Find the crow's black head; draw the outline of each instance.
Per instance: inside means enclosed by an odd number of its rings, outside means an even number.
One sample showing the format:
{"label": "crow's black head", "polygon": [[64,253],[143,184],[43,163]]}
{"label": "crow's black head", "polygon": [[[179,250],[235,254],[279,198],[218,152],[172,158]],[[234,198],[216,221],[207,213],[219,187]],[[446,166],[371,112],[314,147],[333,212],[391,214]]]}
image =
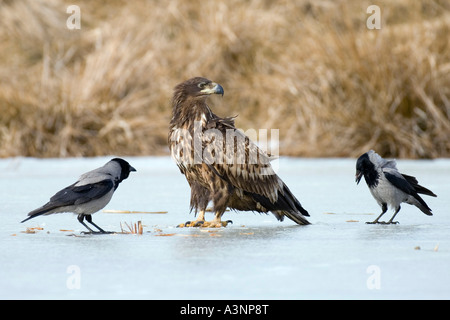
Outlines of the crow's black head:
{"label": "crow's black head", "polygon": [[121,172],[120,176],[119,183],[129,177],[130,172],[135,172],[136,170],[135,168],[131,166],[128,162],[120,158],[115,158],[110,161],[114,161],[118,163],[121,167]]}
{"label": "crow's black head", "polygon": [[366,181],[369,186],[370,187],[375,186],[378,182],[378,174],[376,170],[375,166],[370,159],[368,154],[366,153],[365,153],[359,157],[356,164],[356,171],[355,180],[358,185],[361,179],[363,175],[364,176]]}

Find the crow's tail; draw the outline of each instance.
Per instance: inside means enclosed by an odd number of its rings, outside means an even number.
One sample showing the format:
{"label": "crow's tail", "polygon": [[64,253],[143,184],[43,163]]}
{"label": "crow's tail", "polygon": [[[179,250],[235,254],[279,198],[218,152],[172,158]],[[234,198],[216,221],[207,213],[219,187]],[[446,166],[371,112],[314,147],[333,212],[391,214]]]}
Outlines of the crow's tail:
{"label": "crow's tail", "polygon": [[29,217],[21,221],[21,223],[22,223],[33,218],[47,213],[53,209],[55,209],[47,204],[43,206],[28,213],[28,215]]}

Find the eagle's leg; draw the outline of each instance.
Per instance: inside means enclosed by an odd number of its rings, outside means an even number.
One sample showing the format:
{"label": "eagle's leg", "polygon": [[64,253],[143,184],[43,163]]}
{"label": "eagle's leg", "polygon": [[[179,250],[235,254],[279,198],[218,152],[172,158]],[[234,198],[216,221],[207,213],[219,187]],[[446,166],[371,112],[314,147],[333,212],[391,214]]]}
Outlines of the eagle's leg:
{"label": "eagle's leg", "polygon": [[[191,210],[194,209],[197,216],[196,220],[192,221],[188,221],[183,224],[178,225],[178,227],[197,227],[202,226],[205,220],[205,212],[207,207],[210,200],[210,191],[202,185],[195,181],[190,181],[191,191],[191,197],[190,204]],[[198,211],[198,216],[197,214]]]}
{"label": "eagle's leg", "polygon": [[[222,221],[221,218],[228,206],[229,194],[229,188],[223,186],[217,191],[212,192],[198,184],[194,183],[191,186],[191,208],[199,208],[199,215],[195,221],[190,221],[178,226],[181,227],[196,227],[215,228],[226,227],[232,220]],[[215,218],[210,221],[205,221],[205,214],[206,208],[210,200],[212,200],[214,204]],[[216,187],[213,183],[210,187],[213,191]],[[211,181],[215,181],[216,177],[214,174]]]}
{"label": "eagle's leg", "polygon": [[232,188],[231,186],[226,184],[223,180],[219,179],[214,175],[210,181],[215,181],[218,183],[219,187],[213,183],[211,186],[211,199],[213,202],[213,207],[215,212],[215,216],[213,220],[209,221],[205,221],[201,226],[203,227],[214,228],[227,227],[228,223],[233,222],[231,220],[223,221],[221,219],[228,206],[229,201]]}

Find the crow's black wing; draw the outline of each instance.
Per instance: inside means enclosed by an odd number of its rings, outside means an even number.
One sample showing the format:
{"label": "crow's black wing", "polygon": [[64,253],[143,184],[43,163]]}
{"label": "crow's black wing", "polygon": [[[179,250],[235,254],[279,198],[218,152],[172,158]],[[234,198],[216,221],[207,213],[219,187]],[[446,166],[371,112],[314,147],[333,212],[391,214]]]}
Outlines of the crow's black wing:
{"label": "crow's black wing", "polygon": [[61,190],[51,197],[50,201],[43,206],[28,213],[28,218],[22,221],[23,222],[40,215],[45,214],[57,208],[81,204],[85,203],[92,200],[98,199],[110,192],[114,187],[114,182],[109,179],[93,183],[80,186],[76,186],[77,182]]}
{"label": "crow's black wing", "polygon": [[393,186],[409,195],[413,195],[417,193],[416,192],[414,188],[400,173],[396,172],[389,172],[386,170],[384,170],[384,174],[386,178]]}
{"label": "crow's black wing", "polygon": [[437,197],[437,195],[435,194],[430,190],[420,185],[415,177],[404,174],[401,174],[407,181],[415,190],[418,193],[424,194],[430,196]]}
{"label": "crow's black wing", "polygon": [[420,196],[417,192],[414,186],[405,179],[404,176],[397,171],[390,172],[390,170],[387,172],[385,169],[384,172],[385,176],[390,183],[397,188],[409,195],[410,195],[416,199],[423,207],[427,209],[429,213],[425,210],[420,209],[427,214],[430,214],[430,209],[423,199]]}
{"label": "crow's black wing", "polygon": [[94,183],[78,186],[74,184],[65,188],[58,192],[50,199],[50,203],[55,207],[64,206],[75,205],[85,203],[89,201],[97,199],[102,197],[111,191],[114,187],[114,182],[109,179]]}

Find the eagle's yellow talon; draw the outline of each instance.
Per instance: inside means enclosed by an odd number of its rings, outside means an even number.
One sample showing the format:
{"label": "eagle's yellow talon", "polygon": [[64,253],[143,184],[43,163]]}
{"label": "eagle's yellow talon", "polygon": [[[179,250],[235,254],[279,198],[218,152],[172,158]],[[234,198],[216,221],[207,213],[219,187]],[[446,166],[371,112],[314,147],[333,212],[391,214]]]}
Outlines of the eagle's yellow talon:
{"label": "eagle's yellow talon", "polygon": [[226,220],[228,221],[223,221],[221,222],[223,227],[226,227],[229,223],[233,224],[232,220]]}
{"label": "eagle's yellow talon", "polygon": [[206,221],[200,220],[202,221],[197,221],[191,226],[196,227],[203,227],[203,226],[205,222]]}
{"label": "eagle's yellow talon", "polygon": [[224,221],[219,221],[215,220],[209,221],[200,220],[197,220],[193,221],[188,221],[185,223],[179,224],[177,227],[181,228],[188,227],[211,228],[218,228],[225,227],[230,223],[234,223],[230,220]]}

